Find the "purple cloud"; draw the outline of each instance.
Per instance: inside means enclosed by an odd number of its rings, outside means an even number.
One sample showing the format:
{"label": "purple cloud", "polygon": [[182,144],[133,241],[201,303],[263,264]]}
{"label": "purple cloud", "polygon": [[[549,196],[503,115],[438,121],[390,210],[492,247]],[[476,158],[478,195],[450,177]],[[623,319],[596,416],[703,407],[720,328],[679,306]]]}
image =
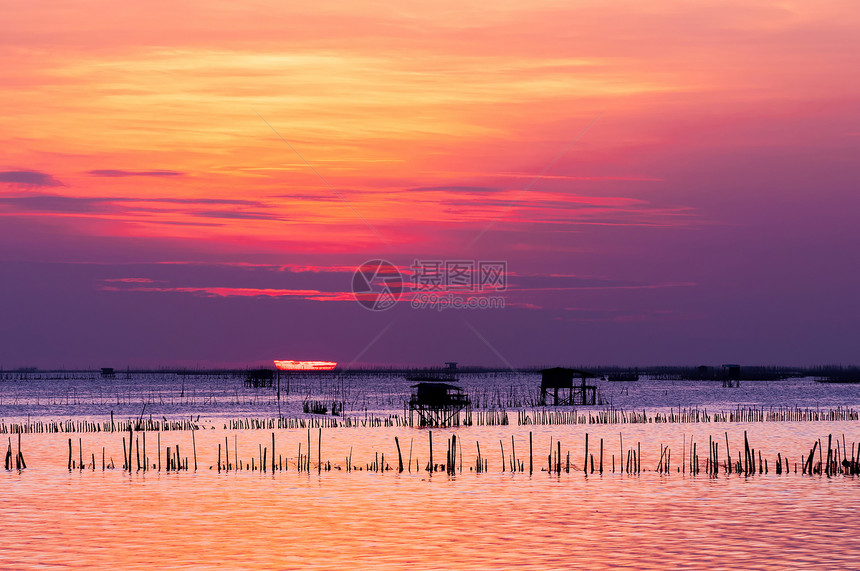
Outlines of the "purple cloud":
{"label": "purple cloud", "polygon": [[[267,208],[265,204],[255,201],[232,199],[202,199],[156,198],[109,197],[77,197],[47,194],[32,194],[34,195],[11,197],[0,197],[0,206],[5,205],[16,210],[59,213],[84,213],[101,212],[117,209],[117,203],[133,202],[138,203],[155,203],[189,205],[203,205],[252,206],[260,208]],[[279,219],[273,215],[268,215],[264,213],[218,212],[206,211],[198,215],[216,218],[236,218]],[[142,212],[160,212],[161,210],[131,207],[127,211]]]}
{"label": "purple cloud", "polygon": [[67,197],[58,195],[33,195],[21,197],[0,197],[0,206],[7,205],[16,210],[61,213],[88,213],[105,210],[100,199]]}
{"label": "purple cloud", "polygon": [[195,198],[186,199],[180,198],[114,198],[105,200],[139,202],[152,202],[182,204],[196,204],[219,205],[235,205],[256,206],[260,207],[265,205],[259,201],[255,201],[238,199],[217,199]]}
{"label": "purple cloud", "polygon": [[64,185],[49,174],[36,171],[31,171],[23,170],[21,171],[0,171],[0,182],[23,186],[41,186],[45,187],[58,186]]}

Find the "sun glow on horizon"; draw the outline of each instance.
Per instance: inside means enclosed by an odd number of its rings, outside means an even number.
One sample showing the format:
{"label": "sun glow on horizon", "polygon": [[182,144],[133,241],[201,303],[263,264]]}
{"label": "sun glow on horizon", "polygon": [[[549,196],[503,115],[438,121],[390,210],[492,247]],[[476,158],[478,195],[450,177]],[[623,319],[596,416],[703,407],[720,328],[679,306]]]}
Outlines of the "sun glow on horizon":
{"label": "sun glow on horizon", "polygon": [[336,366],[338,362],[324,361],[308,361],[286,360],[274,360],[275,367],[279,370],[288,371],[320,371],[333,370]]}

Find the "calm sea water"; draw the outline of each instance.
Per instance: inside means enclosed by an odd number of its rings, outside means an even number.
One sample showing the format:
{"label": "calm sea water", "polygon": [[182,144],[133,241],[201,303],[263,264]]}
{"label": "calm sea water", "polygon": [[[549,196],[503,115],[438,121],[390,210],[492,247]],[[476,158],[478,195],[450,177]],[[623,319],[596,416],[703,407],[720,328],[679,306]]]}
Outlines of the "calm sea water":
{"label": "calm sea water", "polygon": [[[810,477],[797,474],[711,477],[677,472],[693,441],[702,455],[712,436],[723,448],[727,436],[734,457],[742,446],[744,432],[767,459],[787,453],[792,469],[816,439],[832,436],[849,444],[860,441],[860,422],[651,424],[516,426],[478,426],[433,430],[434,462],[444,462],[447,438],[456,433],[463,460],[455,475],[421,470],[429,459],[430,430],[403,427],[327,428],[310,431],[313,471],[301,474],[294,468],[300,445],[306,455],[308,430],[224,430],[225,418],[277,416],[279,402],[271,391],[244,388],[238,378],[152,375],[107,380],[88,374],[0,380],[0,419],[7,423],[29,419],[93,419],[147,417],[183,418],[200,414],[203,429],[193,433],[199,469],[181,473],[101,471],[101,457],[122,464],[123,433],[25,434],[21,441],[28,468],[23,471],[0,471],[0,522],[0,569],[46,567],[359,569],[642,568],[847,569],[859,567],[860,527],[856,513],[860,479],[849,477]],[[604,396],[619,408],[653,411],[692,406],[713,411],[745,406],[860,407],[860,385],[820,385],[807,380],[744,384],[735,390],[708,383],[646,381],[602,384]],[[349,415],[399,413],[410,383],[402,378],[384,375],[373,377],[304,376],[293,379],[289,396],[281,395],[281,413],[300,417],[302,400],[344,397]],[[464,376],[463,386],[483,403],[517,404],[535,397],[535,379],[524,375]],[[231,458],[258,465],[261,447],[270,447],[274,432],[276,455],[287,459],[287,472],[217,472],[218,444],[228,446]],[[411,454],[411,472],[343,471],[348,455],[361,469],[378,459],[397,467],[396,436],[406,462]],[[642,449],[642,475],[612,473],[612,464],[637,444]],[[604,439],[604,474],[583,474],[585,433],[593,454]],[[165,447],[179,445],[183,457],[192,455],[191,432],[161,432],[161,462]],[[527,465],[531,432],[534,473],[501,472],[503,451],[509,464],[512,448]],[[570,453],[571,473],[547,474],[547,454],[561,442],[563,459]],[[96,459],[96,470],[67,470],[69,437],[75,458]],[[656,474],[662,444],[672,448],[672,474]],[[146,456],[155,464],[157,433],[147,433]],[[490,468],[485,474],[473,471],[478,445]],[[332,464],[332,471],[315,471],[319,457]]]}

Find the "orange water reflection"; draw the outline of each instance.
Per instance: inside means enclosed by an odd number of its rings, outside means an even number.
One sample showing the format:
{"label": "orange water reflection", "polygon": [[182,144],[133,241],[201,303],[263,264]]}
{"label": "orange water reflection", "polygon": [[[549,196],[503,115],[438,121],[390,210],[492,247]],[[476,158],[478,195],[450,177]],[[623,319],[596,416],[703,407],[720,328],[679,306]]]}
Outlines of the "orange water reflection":
{"label": "orange water reflection", "polygon": [[[0,538],[0,568],[21,568],[58,564],[69,567],[181,568],[380,569],[538,569],[630,567],[641,568],[850,568],[860,550],[860,525],[853,511],[860,479],[768,475],[749,478],[645,474],[634,477],[611,473],[584,476],[580,471],[551,476],[537,466],[534,475],[500,473],[499,440],[515,437],[518,456],[528,454],[528,431],[516,426],[462,428],[455,431],[463,443],[466,466],[457,475],[354,471],[297,473],[294,463],[300,443],[306,454],[308,433],[302,430],[275,430],[276,453],[289,459],[289,472],[216,472],[217,447],[227,439],[231,454],[247,462],[271,442],[272,431],[199,430],[196,436],[200,470],[176,474],[90,470],[67,472],[68,435],[24,435],[23,447],[31,468],[23,473],[0,472],[5,498],[0,507],[4,530]],[[776,450],[800,451],[813,434],[846,431],[849,442],[860,436],[856,423],[822,424],[688,427],[684,436],[674,427],[548,427],[533,431],[536,459],[550,449],[550,436],[579,458],[586,430],[594,443],[604,437],[607,448],[617,447],[619,429],[627,442],[642,438],[643,465],[656,464],[660,441],[677,446],[686,435],[706,443],[708,434],[727,429],[732,443],[739,442],[745,429],[766,455]],[[354,464],[362,467],[384,453],[386,463],[396,465],[395,435],[407,454],[423,466],[429,453],[428,431],[399,428],[324,429],[320,447],[317,430],[311,433],[314,467],[319,449],[323,459],[341,467],[351,449]],[[102,450],[120,464],[122,434],[81,434],[84,458]],[[162,447],[179,445],[190,457],[192,442],[188,432],[161,432]],[[477,475],[467,467],[478,443],[490,459],[490,472]],[[435,453],[445,457],[445,440],[454,430],[434,431]],[[147,454],[154,463],[156,434],[147,437]],[[72,436],[76,457],[79,435]]]}

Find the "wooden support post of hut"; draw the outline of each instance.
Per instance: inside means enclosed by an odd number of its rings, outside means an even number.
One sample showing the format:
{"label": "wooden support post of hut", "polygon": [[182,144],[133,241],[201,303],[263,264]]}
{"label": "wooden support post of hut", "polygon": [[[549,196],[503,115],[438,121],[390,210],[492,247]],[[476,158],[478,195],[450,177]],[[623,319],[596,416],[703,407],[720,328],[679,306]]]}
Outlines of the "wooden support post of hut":
{"label": "wooden support post of hut", "polygon": [[414,425],[413,413],[417,414],[419,426],[450,426],[459,425],[459,412],[471,406],[471,400],[460,387],[433,379],[426,379],[412,386],[414,391],[408,402],[410,425]]}
{"label": "wooden support post of hut", "polygon": [[[553,393],[553,406],[566,405],[595,405],[597,401],[597,386],[586,384],[586,379],[595,377],[598,375],[584,371],[559,367],[555,367],[539,371],[542,375],[541,384],[541,402],[546,405],[547,392],[551,389]],[[573,376],[581,377],[581,383],[574,385]],[[564,389],[567,389],[567,398],[564,397]],[[559,389],[563,390],[560,397]]]}

